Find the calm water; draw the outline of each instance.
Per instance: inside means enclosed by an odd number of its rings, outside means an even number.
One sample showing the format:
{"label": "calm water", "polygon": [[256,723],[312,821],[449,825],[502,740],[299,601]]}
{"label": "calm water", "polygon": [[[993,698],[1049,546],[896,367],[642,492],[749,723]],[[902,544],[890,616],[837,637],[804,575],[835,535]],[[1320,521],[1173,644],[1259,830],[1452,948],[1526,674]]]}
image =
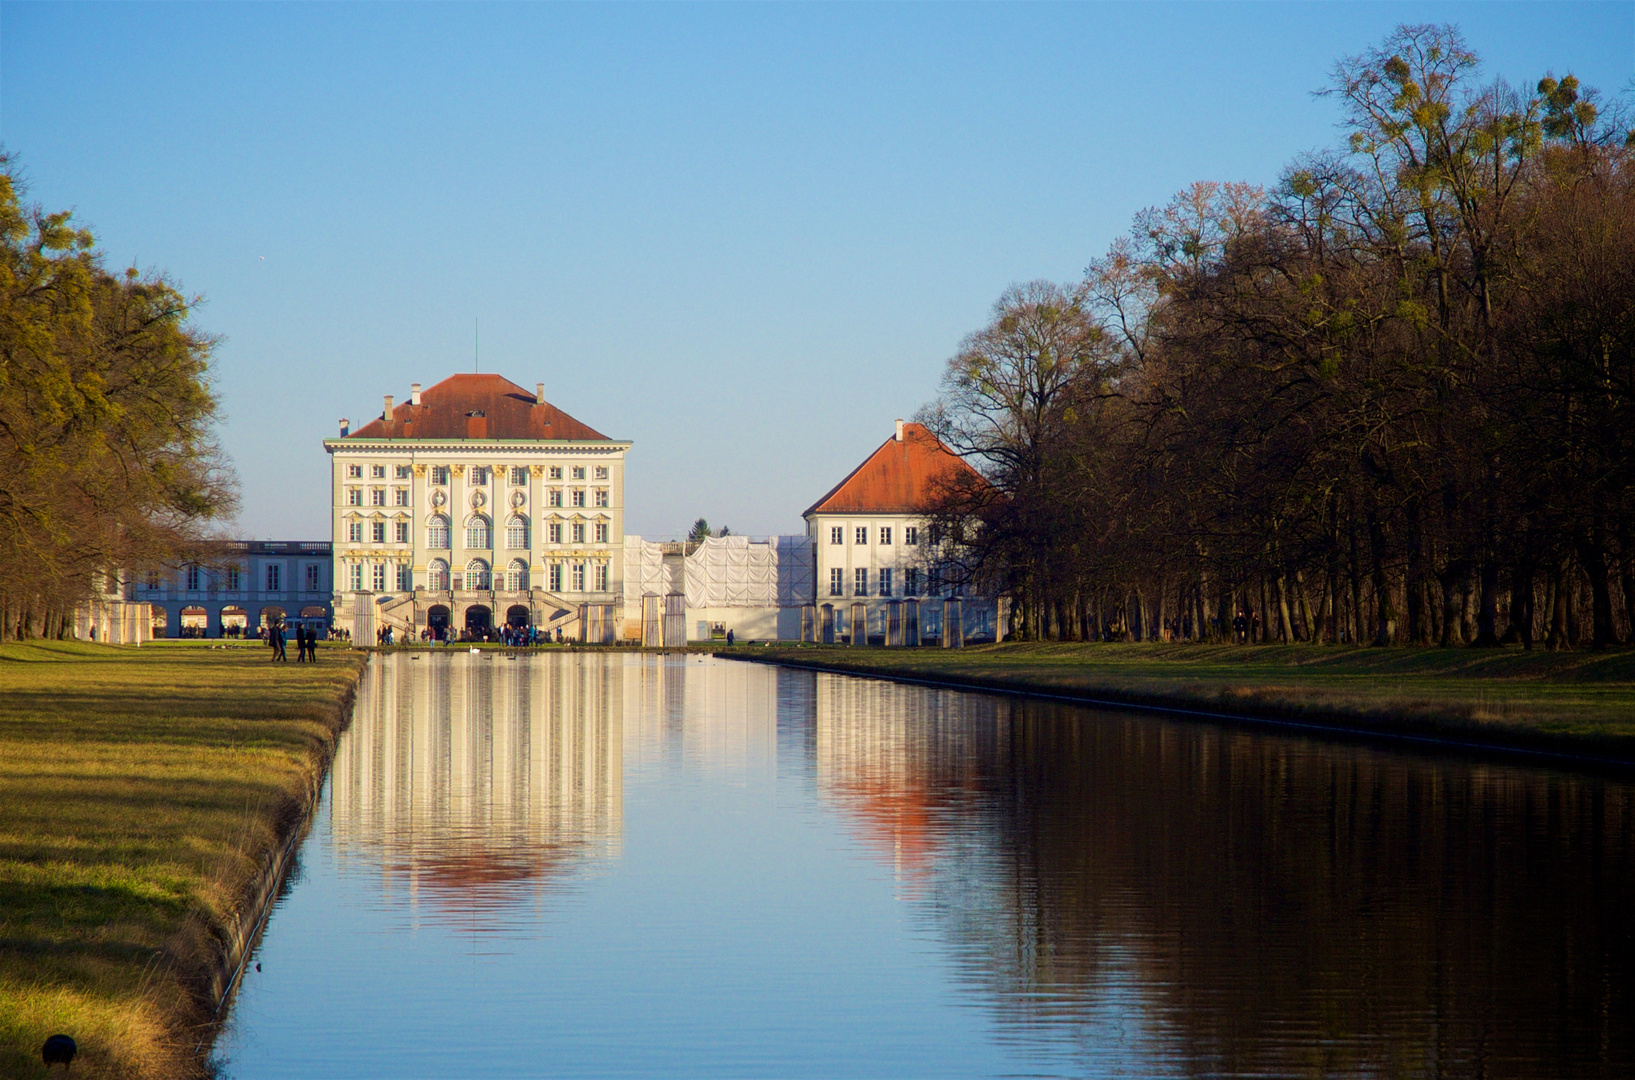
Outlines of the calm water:
{"label": "calm water", "polygon": [[375,658],[292,889],[276,910],[217,1052],[226,1077],[263,1077],[764,1076],[1635,1077],[1635,788],[1594,778],[692,657],[464,654]]}

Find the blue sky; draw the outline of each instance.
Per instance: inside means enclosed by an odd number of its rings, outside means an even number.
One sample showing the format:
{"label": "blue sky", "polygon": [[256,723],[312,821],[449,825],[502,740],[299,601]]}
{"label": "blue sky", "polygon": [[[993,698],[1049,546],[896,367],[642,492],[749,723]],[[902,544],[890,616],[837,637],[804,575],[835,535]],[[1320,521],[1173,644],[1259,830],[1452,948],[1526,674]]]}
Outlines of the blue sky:
{"label": "blue sky", "polygon": [[1074,278],[1143,209],[1199,178],[1272,183],[1293,154],[1335,141],[1333,104],[1313,96],[1337,58],[1374,44],[1400,22],[1456,22],[1494,74],[1530,85],[1548,69],[1628,98],[1635,72],[1635,4],[744,5],[45,5],[0,3],[0,142],[21,158],[34,201],[75,211],[98,235],[111,265],[159,269],[205,300],[196,322],[223,337],[215,372],[225,412],[221,436],[242,478],[244,536],[326,538],[329,472],[321,443],[343,415],[359,421],[379,413],[382,398],[472,367],[474,320],[481,320],[481,369],[510,376],[608,435],[634,440],[626,489],[628,532],[678,534],[698,515],[753,535],[799,530],[799,514],[936,393],[944,363],[1012,281]]}

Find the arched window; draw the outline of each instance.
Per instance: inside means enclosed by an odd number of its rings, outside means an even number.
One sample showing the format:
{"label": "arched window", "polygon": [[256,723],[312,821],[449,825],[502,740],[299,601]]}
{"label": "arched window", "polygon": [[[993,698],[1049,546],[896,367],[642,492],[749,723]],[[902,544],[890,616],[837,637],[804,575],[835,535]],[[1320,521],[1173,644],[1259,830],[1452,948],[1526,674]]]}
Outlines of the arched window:
{"label": "arched window", "polygon": [[466,521],[466,548],[471,549],[488,549],[492,547],[491,524],[486,516],[479,514],[475,514]]}
{"label": "arched window", "polygon": [[[440,514],[435,514],[429,519],[427,529],[427,548],[434,550],[446,550],[450,548],[450,523],[448,518]],[[447,568],[445,564],[445,573]]]}
{"label": "arched window", "polygon": [[433,559],[427,568],[427,587],[432,590],[447,590],[449,586],[449,568],[448,563],[440,559]]}
{"label": "arched window", "polygon": [[509,591],[515,592],[529,589],[529,573],[527,565],[523,560],[518,559],[512,561],[508,567],[506,587]]}
{"label": "arched window", "polygon": [[490,568],[488,563],[480,559],[476,559],[467,564],[465,574],[464,585],[467,590],[485,590],[490,588]]}
{"label": "arched window", "polygon": [[527,518],[520,515],[514,515],[507,521],[507,548],[515,550],[526,550],[529,546],[529,524]]}

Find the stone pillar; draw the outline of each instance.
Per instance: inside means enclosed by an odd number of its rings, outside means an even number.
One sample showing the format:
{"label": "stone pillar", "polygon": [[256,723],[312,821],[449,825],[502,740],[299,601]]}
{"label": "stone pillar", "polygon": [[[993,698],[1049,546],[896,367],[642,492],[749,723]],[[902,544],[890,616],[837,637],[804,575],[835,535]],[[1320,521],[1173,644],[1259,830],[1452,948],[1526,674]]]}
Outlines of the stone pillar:
{"label": "stone pillar", "polygon": [[849,632],[849,643],[853,646],[867,646],[868,628],[867,608],[866,604],[859,602],[854,602],[851,607]]}
{"label": "stone pillar", "polygon": [[963,616],[961,598],[951,597],[943,601],[943,622],[941,643],[944,648],[963,648]]}
{"label": "stone pillar", "polygon": [[833,604],[821,604],[820,615],[819,640],[822,644],[831,645],[835,644],[835,610]]}

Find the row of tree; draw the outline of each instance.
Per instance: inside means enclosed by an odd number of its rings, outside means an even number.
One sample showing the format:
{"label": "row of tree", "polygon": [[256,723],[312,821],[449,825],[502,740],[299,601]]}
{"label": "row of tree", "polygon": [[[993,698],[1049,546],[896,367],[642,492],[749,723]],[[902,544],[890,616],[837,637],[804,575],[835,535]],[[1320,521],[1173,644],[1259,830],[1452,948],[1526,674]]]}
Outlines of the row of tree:
{"label": "row of tree", "polygon": [[118,276],[105,271],[90,233],[77,227],[68,212],[49,213],[23,204],[15,159],[0,152],[0,640],[67,633],[76,605],[119,587],[118,575],[198,556],[204,527],[236,507],[236,483],[212,436],[217,404],[207,379],[213,340],[189,324],[189,300],[164,278],[130,269]]}
{"label": "row of tree", "polygon": [[1015,633],[1024,638],[1179,637],[1391,643],[1607,645],[1630,639],[1635,597],[1635,136],[1572,77],[1541,79],[1534,94],[1480,79],[1477,59],[1452,27],[1401,27],[1379,47],[1339,63],[1326,93],[1343,105],[1345,145],[1296,160],[1273,189],[1201,182],[1149,212],[1071,287],[1039,282],[1011,288],[948,365],[942,396],[920,416],[992,481],[943,490],[937,515],[961,574],[1014,596]]}

